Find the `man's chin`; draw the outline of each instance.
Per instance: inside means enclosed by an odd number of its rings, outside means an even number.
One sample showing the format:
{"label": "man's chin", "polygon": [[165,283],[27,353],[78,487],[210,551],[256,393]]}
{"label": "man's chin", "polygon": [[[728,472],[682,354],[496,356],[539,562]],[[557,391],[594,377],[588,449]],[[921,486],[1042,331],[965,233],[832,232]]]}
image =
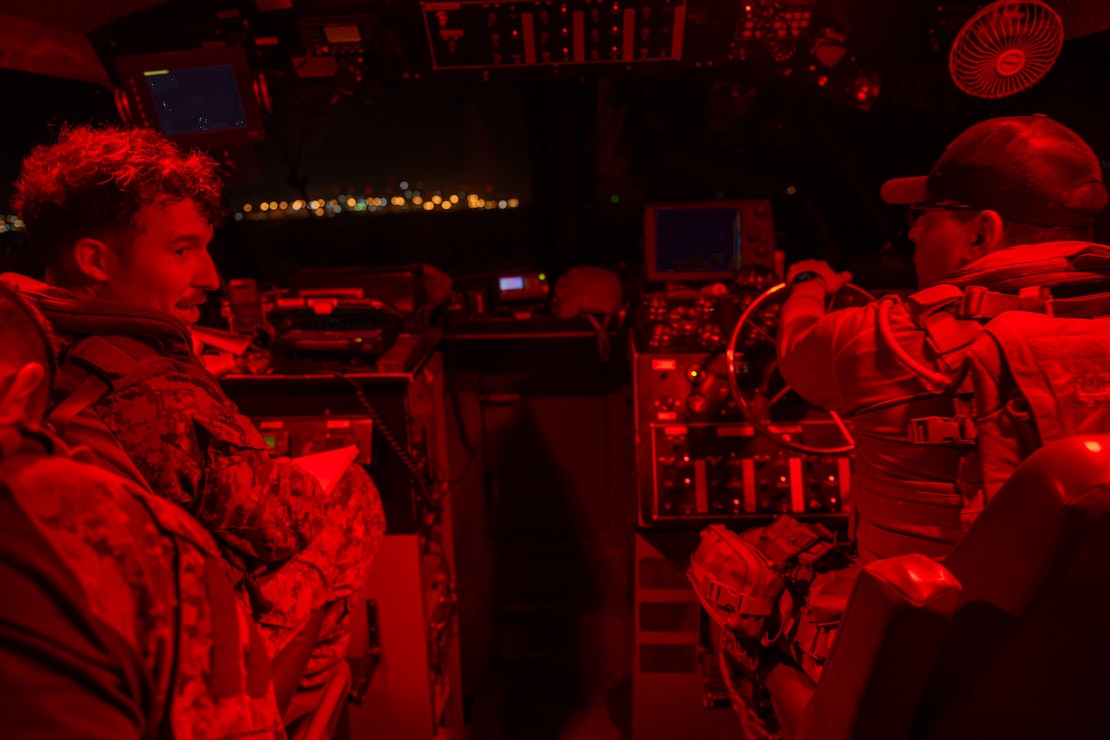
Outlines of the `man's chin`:
{"label": "man's chin", "polygon": [[173,315],[187,324],[194,324],[200,319],[200,308],[197,306],[193,306],[186,308],[174,308]]}

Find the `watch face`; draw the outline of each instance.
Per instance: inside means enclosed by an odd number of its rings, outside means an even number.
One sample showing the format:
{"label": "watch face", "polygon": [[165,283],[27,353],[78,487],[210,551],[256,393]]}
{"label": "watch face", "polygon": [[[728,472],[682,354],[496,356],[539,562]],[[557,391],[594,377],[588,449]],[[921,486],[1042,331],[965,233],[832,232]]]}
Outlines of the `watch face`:
{"label": "watch face", "polygon": [[808,281],[820,277],[820,275],[813,271],[804,271],[797,274],[792,280],[792,284],[795,284]]}

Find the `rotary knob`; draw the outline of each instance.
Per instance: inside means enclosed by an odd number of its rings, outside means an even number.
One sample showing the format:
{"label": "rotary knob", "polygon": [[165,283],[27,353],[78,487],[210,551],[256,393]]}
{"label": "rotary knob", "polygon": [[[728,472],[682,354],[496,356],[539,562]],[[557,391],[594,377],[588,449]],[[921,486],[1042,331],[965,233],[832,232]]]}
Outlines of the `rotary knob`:
{"label": "rotary knob", "polygon": [[709,405],[707,397],[703,393],[694,392],[689,395],[686,400],[686,407],[689,412],[695,414],[702,414],[706,412]]}

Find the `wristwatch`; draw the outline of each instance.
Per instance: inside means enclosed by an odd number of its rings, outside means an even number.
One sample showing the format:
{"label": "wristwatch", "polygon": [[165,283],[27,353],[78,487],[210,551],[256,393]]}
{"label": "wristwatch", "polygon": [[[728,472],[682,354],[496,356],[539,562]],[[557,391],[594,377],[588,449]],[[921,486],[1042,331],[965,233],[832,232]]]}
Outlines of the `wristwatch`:
{"label": "wristwatch", "polygon": [[814,271],[803,271],[794,276],[790,284],[791,287],[799,283],[806,282],[815,279],[823,279],[819,273]]}

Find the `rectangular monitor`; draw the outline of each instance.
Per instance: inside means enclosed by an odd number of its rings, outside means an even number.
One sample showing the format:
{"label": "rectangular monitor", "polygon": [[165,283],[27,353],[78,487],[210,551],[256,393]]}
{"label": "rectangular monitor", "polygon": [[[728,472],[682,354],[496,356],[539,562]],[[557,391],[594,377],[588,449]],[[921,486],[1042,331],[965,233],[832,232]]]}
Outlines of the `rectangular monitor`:
{"label": "rectangular monitor", "polygon": [[648,282],[710,282],[731,280],[740,268],[750,265],[774,266],[774,234],[769,201],[764,200],[715,201],[648,205],[645,209],[644,234],[645,273]]}
{"label": "rectangular monitor", "polygon": [[254,95],[252,75],[243,49],[229,47],[214,47],[157,54],[119,57],[117,64],[133,123],[155,127],[167,136],[189,146],[208,147],[260,141],[265,137],[260,114]]}

